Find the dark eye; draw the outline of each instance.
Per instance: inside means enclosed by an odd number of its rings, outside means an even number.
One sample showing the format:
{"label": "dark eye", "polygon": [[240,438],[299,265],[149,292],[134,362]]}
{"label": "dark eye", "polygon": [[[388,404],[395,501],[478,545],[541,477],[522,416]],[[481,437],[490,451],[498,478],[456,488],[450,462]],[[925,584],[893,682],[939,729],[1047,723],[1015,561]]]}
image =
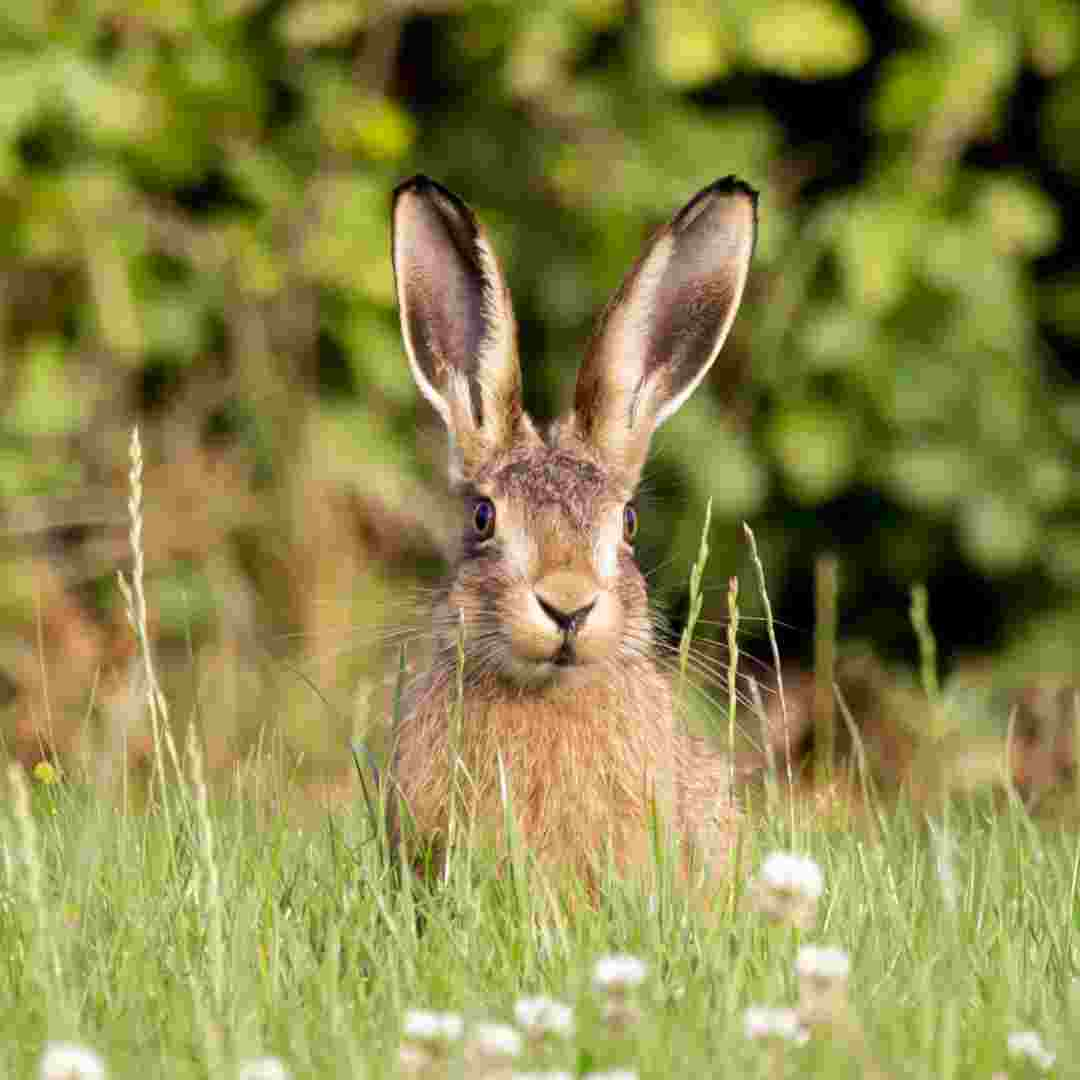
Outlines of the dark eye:
{"label": "dark eye", "polygon": [[488,498],[481,498],[476,501],[473,512],[473,527],[477,538],[484,540],[489,539],[494,533],[496,514],[494,504]]}
{"label": "dark eye", "polygon": [[636,535],[638,530],[638,515],[636,509],[633,504],[629,503],[624,507],[623,522],[623,535],[626,542],[632,542]]}

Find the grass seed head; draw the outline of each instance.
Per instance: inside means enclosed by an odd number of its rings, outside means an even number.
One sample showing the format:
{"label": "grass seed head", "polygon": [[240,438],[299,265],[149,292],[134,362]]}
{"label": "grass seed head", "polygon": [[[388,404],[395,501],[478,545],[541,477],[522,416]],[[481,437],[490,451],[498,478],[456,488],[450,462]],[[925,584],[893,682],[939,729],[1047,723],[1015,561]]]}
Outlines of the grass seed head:
{"label": "grass seed head", "polygon": [[40,1080],[104,1080],[106,1073],[104,1061],[98,1054],[86,1047],[71,1043],[58,1043],[48,1043],[41,1058],[39,1072]]}

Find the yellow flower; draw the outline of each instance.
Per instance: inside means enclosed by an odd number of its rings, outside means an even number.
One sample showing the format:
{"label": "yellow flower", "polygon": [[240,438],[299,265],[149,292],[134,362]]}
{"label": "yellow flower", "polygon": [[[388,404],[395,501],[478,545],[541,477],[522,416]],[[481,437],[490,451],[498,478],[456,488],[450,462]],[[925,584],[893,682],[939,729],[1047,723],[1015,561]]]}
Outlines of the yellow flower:
{"label": "yellow flower", "polygon": [[47,760],[42,760],[35,765],[32,771],[33,778],[44,785],[52,785],[58,783],[60,779],[59,771]]}

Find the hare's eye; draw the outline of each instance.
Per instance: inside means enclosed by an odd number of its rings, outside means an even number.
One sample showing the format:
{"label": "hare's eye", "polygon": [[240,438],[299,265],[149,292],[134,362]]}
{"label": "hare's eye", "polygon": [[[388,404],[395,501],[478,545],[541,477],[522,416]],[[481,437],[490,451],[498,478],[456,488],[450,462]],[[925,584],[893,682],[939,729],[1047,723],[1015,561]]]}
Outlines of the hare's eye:
{"label": "hare's eye", "polygon": [[494,532],[496,514],[494,505],[490,499],[480,498],[475,504],[473,512],[473,526],[476,536],[483,541],[490,538]]}
{"label": "hare's eye", "polygon": [[638,515],[636,509],[632,503],[628,503],[624,508],[623,519],[623,535],[627,543],[632,542],[636,535],[638,530]]}

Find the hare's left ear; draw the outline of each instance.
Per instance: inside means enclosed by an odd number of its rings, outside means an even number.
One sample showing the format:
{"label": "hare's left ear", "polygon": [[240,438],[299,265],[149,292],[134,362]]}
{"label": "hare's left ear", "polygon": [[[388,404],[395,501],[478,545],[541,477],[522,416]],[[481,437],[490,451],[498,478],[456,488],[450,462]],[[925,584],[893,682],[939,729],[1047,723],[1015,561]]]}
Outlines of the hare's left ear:
{"label": "hare's left ear", "polygon": [[394,192],[392,208],[392,256],[403,337],[415,383],[444,420],[450,436],[452,473],[457,480],[471,476],[524,431],[531,431],[523,412],[515,325],[509,292],[489,241],[470,209],[450,191],[420,174],[402,183]]}
{"label": "hare's left ear", "polygon": [[612,468],[635,482],[647,455],[651,433],[681,406],[713,365],[734,320],[744,290],[755,241],[757,192],[741,181],[729,176],[703,189],[656,234],[601,317],[577,381],[573,420],[577,433]]}

